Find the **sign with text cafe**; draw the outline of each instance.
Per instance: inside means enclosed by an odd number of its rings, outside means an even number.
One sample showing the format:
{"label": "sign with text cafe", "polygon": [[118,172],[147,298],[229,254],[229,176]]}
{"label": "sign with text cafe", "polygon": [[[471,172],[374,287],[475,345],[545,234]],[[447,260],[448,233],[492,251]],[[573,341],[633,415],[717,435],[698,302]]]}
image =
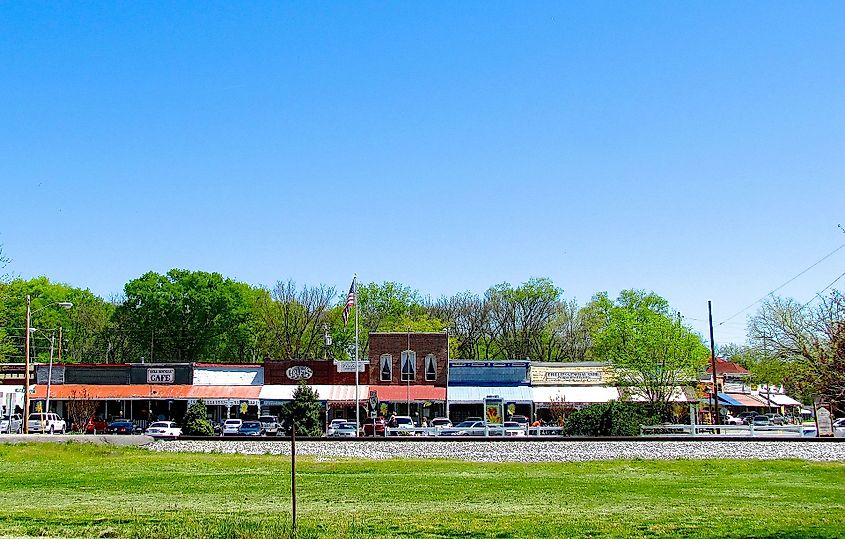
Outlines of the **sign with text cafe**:
{"label": "sign with text cafe", "polygon": [[612,369],[606,364],[595,362],[583,362],[570,364],[562,363],[532,363],[530,372],[531,384],[535,386],[558,386],[581,385],[608,385],[613,383]]}

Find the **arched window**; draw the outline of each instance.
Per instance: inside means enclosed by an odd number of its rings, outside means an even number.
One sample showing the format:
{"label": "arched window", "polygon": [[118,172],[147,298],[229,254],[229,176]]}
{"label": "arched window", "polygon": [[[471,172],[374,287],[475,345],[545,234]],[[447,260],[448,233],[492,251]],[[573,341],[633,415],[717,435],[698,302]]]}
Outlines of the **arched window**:
{"label": "arched window", "polygon": [[380,356],[380,380],[388,382],[392,381],[392,372],[393,366],[392,359],[392,355],[388,354],[384,354]]}
{"label": "arched window", "polygon": [[426,381],[435,381],[437,377],[437,365],[436,358],[434,354],[428,354],[425,358],[425,377]]}
{"label": "arched window", "polygon": [[402,352],[401,353],[401,381],[414,381],[416,376],[416,356],[415,351],[407,350]]}

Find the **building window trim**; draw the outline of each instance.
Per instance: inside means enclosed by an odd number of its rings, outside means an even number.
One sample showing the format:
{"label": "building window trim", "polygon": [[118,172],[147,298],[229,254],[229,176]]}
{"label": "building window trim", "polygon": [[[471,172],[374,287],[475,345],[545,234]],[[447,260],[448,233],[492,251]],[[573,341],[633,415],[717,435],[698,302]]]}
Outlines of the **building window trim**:
{"label": "building window trim", "polygon": [[380,375],[380,381],[385,382],[392,382],[393,367],[392,358],[392,354],[382,354],[380,357],[380,367],[379,371]]}
{"label": "building window trim", "polygon": [[401,353],[400,378],[401,382],[413,382],[416,378],[416,353],[411,350],[406,350]]}
{"label": "building window trim", "polygon": [[436,381],[437,377],[437,365],[436,356],[433,354],[428,354],[425,358],[425,381]]}

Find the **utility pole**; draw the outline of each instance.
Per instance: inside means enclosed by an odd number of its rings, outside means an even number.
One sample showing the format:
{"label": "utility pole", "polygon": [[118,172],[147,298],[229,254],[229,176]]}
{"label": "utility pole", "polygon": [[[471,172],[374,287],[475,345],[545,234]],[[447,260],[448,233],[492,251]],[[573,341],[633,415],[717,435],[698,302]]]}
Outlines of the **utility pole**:
{"label": "utility pole", "polygon": [[715,355],[715,350],[713,330],[712,309],[711,301],[708,299],[708,306],[709,324],[710,336],[711,358],[712,381],[713,387],[712,391],[713,403],[714,417],[713,421],[716,426],[720,423],[718,399],[717,382],[717,375]]}

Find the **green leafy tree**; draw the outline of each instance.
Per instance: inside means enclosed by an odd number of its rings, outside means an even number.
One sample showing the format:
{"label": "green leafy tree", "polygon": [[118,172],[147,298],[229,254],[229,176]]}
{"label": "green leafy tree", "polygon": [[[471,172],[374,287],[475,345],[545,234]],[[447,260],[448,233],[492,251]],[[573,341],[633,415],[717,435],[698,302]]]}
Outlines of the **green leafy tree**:
{"label": "green leafy tree", "polygon": [[165,275],[150,272],[125,284],[125,299],[119,310],[118,316],[129,332],[134,350],[149,361],[171,361],[188,362],[201,360],[252,361],[255,342],[252,331],[257,293],[252,287],[223,277],[217,273],[172,269]]}
{"label": "green leafy tree", "polygon": [[208,419],[208,410],[202,399],[189,406],[183,419],[182,430],[183,434],[193,436],[213,436],[214,432],[213,427]]}
{"label": "green leafy tree", "polygon": [[322,406],[318,399],[320,395],[302,380],[293,395],[293,400],[284,406],[282,415],[286,425],[295,425],[297,436],[321,436],[323,431],[322,410]]}
{"label": "green leafy tree", "polygon": [[701,339],[692,329],[681,324],[679,317],[672,320],[672,312],[667,301],[658,295],[638,290],[624,290],[615,302],[611,302],[604,293],[594,297],[590,311],[603,319],[594,322],[593,354],[596,358],[614,364],[618,385],[626,388],[626,393],[642,398],[663,418],[670,417],[670,403],[677,387],[694,381],[706,366],[708,351]]}

